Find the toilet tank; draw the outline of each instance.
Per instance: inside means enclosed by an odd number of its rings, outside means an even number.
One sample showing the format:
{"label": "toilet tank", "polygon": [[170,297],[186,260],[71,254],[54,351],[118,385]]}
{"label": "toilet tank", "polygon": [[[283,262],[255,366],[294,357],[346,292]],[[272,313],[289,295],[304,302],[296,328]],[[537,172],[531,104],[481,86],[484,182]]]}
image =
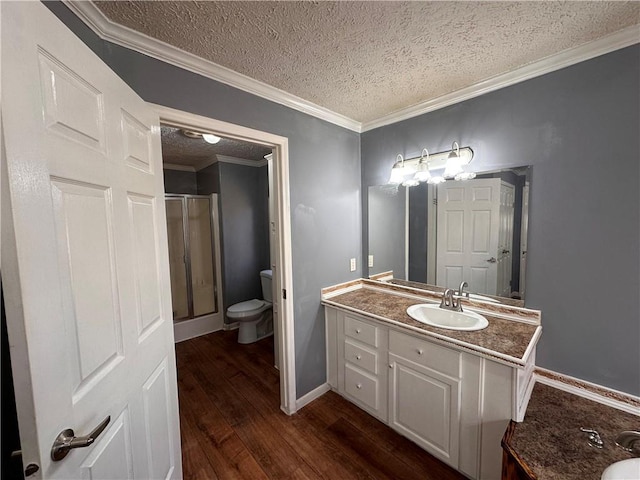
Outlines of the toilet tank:
{"label": "toilet tank", "polygon": [[271,303],[273,302],[272,295],[272,270],[264,270],[260,272],[263,299]]}

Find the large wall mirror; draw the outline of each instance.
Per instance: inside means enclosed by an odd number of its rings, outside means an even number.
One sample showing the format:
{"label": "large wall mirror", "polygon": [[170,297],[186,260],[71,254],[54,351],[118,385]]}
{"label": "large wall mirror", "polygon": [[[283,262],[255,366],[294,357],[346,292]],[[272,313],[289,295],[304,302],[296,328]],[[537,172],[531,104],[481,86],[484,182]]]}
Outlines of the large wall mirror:
{"label": "large wall mirror", "polygon": [[474,180],[450,181],[436,185],[423,183],[410,187],[388,185],[372,186],[368,188],[368,263],[370,276],[391,271],[396,283],[411,282],[412,287],[419,284],[457,289],[462,281],[467,281],[471,293],[505,299],[524,301],[526,268],[529,192],[532,167],[521,167],[479,174]]}

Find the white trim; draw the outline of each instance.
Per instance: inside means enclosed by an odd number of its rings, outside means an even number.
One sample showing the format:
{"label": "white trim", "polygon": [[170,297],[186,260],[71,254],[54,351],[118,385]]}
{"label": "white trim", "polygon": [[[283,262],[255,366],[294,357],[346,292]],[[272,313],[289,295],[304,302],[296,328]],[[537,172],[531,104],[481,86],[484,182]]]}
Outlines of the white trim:
{"label": "white trim", "polygon": [[636,44],[640,42],[640,27],[636,25],[624,29],[602,38],[558,53],[514,70],[477,83],[445,95],[409,107],[371,121],[362,123],[360,131],[364,132],[411,118],[480,96],[548,73]]}
{"label": "white trim", "polygon": [[272,86],[187,52],[183,50],[141,33],[110,21],[92,2],[63,0],[64,4],[74,13],[97,35],[102,39],[178,67],[225,84],[326,121],[359,133],[361,123],[352,119]]}
{"label": "white trim", "polygon": [[167,163],[163,163],[163,170],[170,170],[181,171],[194,172],[195,174],[196,170],[195,167],[186,165],[182,165]]}
{"label": "white trim", "polygon": [[91,2],[63,0],[64,4],[74,13],[101,39],[121,46],[255,95],[345,128],[360,133],[428,113],[533,78],[639,43],[640,29],[636,24],[607,36],[561,52],[512,71],[494,77],[437,98],[423,102],[367,122],[360,122],[269,85],[199,57],[128,28],[112,22]]}
{"label": "white trim", "polygon": [[268,160],[264,159],[259,161],[250,160],[236,157],[221,155],[216,155],[218,162],[230,163],[240,165],[252,167],[262,167],[268,165]]}
{"label": "white trim", "polygon": [[174,342],[177,343],[193,338],[217,331],[221,330],[223,327],[223,316],[219,314],[212,314],[181,321],[174,322]]}
{"label": "white trim", "polygon": [[[578,386],[569,384],[562,381],[550,378],[540,374],[536,370],[534,374],[536,383],[547,385],[558,389],[602,404],[640,417],[640,410],[637,406],[618,400],[612,398]],[[599,385],[538,367],[535,369],[545,371],[571,381],[575,381],[599,389],[605,390],[614,394],[630,398],[636,401],[640,401],[640,398]]]}
{"label": "white trim", "polygon": [[279,343],[281,408],[288,416],[296,412],[295,352],[293,299],[294,299],[292,263],[290,201],[289,196],[289,166],[288,139],[284,137],[159,105],[148,103],[159,115],[160,121],[179,128],[202,129],[213,132],[227,138],[251,142],[273,148],[273,157],[275,194],[275,219],[280,241],[277,250],[277,263],[280,267],[279,274],[274,275],[275,286],[274,291],[279,292],[286,288],[287,298],[280,301],[279,329],[280,339]]}
{"label": "white trim", "polygon": [[235,322],[231,323],[224,323],[223,326],[223,330],[226,331],[230,331],[239,329],[239,322]]}
{"label": "white trim", "polygon": [[300,398],[296,402],[296,406],[297,410],[299,410],[310,403],[323,395],[331,390],[329,383],[324,383],[319,386],[313,390],[309,392]]}

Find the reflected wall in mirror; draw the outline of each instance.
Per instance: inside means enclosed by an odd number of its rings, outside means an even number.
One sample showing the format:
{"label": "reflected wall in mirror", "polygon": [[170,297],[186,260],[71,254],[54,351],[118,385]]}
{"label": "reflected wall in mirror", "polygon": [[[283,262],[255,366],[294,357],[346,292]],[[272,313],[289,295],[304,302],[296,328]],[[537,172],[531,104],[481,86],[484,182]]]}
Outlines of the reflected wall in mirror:
{"label": "reflected wall in mirror", "polygon": [[422,184],[412,187],[386,185],[369,187],[368,196],[369,218],[369,276],[392,270],[396,279],[457,289],[463,280],[469,283],[469,291],[478,294],[524,300],[528,219],[528,201],[531,167],[522,167],[479,174],[476,179],[465,181],[448,181],[439,185]]}

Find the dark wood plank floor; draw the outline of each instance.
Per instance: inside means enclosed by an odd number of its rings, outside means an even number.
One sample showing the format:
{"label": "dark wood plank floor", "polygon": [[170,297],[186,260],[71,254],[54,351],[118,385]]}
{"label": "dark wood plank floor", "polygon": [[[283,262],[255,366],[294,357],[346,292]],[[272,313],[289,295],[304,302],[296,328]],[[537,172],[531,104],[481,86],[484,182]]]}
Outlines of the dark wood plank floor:
{"label": "dark wood plank floor", "polygon": [[279,408],[279,373],[273,366],[273,338],[266,339],[251,345],[237,345],[237,332],[218,332],[176,344],[184,478],[189,479],[415,479],[433,480],[464,479],[462,476],[383,424],[331,391],[291,416],[285,415]]}

